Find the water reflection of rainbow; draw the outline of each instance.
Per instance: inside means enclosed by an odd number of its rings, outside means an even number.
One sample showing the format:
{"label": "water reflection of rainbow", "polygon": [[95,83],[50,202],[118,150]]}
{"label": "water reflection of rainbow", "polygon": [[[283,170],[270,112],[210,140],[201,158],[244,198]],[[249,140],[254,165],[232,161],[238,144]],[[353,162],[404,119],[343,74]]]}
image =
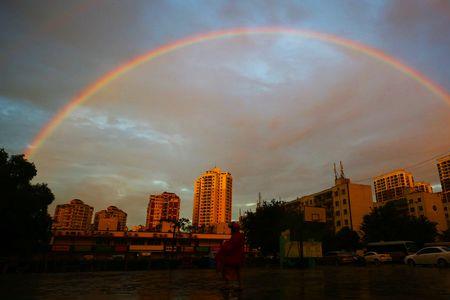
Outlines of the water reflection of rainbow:
{"label": "water reflection of rainbow", "polygon": [[102,76],[79,93],[67,104],[59,110],[56,114],[40,131],[35,137],[25,152],[25,157],[31,157],[42,145],[45,141],[62,122],[69,115],[79,106],[90,99],[93,95],[116,79],[144,63],[163,55],[187,46],[212,40],[228,38],[239,36],[252,35],[283,35],[296,36],[307,39],[312,39],[344,47],[364,54],[391,66],[422,85],[435,95],[450,104],[450,96],[448,92],[415,69],[406,65],[397,59],[379,50],[352,40],[325,33],[307,30],[279,27],[259,27],[255,28],[237,28],[211,32],[187,37],[159,47],[144,54],[136,57]]}

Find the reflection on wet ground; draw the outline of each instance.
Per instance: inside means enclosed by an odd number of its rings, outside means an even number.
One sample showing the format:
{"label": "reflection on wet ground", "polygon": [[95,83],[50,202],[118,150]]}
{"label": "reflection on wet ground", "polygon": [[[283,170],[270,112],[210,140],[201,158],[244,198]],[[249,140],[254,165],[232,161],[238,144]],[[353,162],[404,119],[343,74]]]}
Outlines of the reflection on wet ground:
{"label": "reflection on wet ground", "polygon": [[296,269],[258,268],[244,269],[244,291],[225,291],[219,277],[214,270],[162,270],[131,272],[62,273],[54,274],[9,274],[0,276],[1,299],[388,299],[450,299],[450,268],[444,269],[385,265],[378,267],[339,267],[331,266],[300,270]]}

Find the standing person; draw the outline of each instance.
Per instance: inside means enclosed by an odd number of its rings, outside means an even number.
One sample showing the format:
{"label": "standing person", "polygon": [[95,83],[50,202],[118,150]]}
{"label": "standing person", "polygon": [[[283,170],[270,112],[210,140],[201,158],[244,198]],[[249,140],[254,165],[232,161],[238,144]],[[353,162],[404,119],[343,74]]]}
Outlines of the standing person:
{"label": "standing person", "polygon": [[244,261],[244,243],[245,243],[243,234],[240,231],[239,224],[233,221],[229,226],[231,230],[231,238],[227,241],[223,243],[221,247],[216,256],[216,266],[218,271],[222,273],[222,276],[226,283],[227,288],[230,288],[230,282],[234,281],[238,281],[238,288],[242,290],[242,285],[241,278],[240,269]]}

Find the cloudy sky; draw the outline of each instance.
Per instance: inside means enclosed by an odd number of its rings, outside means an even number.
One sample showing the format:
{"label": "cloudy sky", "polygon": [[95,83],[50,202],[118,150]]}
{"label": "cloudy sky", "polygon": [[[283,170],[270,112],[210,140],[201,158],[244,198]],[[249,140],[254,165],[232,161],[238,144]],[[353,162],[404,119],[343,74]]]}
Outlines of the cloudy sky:
{"label": "cloudy sky", "polygon": [[[77,197],[99,210],[115,204],[129,214],[128,225],[144,224],[149,193],[176,192],[182,199],[181,215],[191,219],[193,182],[202,172],[216,165],[233,174],[233,213],[252,208],[260,191],[265,199],[280,198],[287,200],[328,187],[333,183],[332,162],[343,161],[346,173],[354,181],[370,184],[373,176],[401,167],[413,172],[416,180],[430,181],[439,191],[439,182],[434,157],[450,152],[450,104],[430,92],[426,87],[390,66],[361,53],[315,40],[279,34],[243,36],[210,41],[183,48],[146,63],[117,79],[72,113],[32,157],[38,169],[37,182],[47,182],[57,197],[50,212],[56,205]],[[237,27],[282,26],[329,33],[375,47],[415,68],[446,90],[450,90],[450,3],[446,0],[350,1],[56,1],[0,1],[0,146],[12,153],[22,153],[40,130],[58,110],[85,87],[106,73],[127,61],[156,47],[196,34]]]}

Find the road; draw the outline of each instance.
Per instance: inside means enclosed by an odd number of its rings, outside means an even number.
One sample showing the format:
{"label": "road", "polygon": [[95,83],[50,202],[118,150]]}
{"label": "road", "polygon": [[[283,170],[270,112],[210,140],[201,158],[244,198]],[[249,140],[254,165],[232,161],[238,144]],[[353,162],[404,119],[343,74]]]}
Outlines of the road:
{"label": "road", "polygon": [[305,269],[251,268],[243,270],[244,284],[244,291],[224,291],[222,282],[214,270],[162,270],[131,272],[60,273],[56,274],[8,274],[0,276],[0,286],[2,299],[197,299],[341,299],[446,299],[450,299],[450,268],[444,269],[425,267],[412,268],[400,265],[357,267],[351,266],[322,266],[312,269]]}

